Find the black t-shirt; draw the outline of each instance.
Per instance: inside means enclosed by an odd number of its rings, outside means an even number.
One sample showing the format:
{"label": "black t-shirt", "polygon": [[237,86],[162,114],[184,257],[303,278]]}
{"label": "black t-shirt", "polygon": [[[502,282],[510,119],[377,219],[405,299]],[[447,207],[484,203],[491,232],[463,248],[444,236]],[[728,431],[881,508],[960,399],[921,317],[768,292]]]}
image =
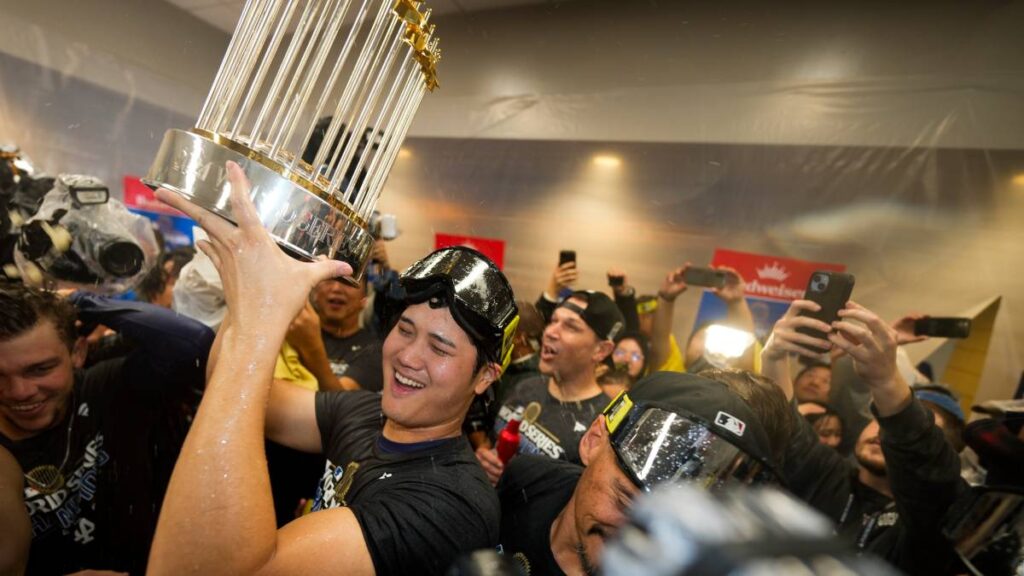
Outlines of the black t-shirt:
{"label": "black t-shirt", "polygon": [[86,569],[102,569],[143,574],[163,495],[187,429],[187,421],[205,381],[205,363],[215,335],[208,327],[163,308],[136,302],[120,301],[80,292],[70,296],[84,325],[105,324],[134,343],[128,356],[101,362],[76,373],[67,413],[57,425],[33,437],[15,442],[0,434],[0,443],[11,452],[28,475],[39,466],[51,466],[63,469],[64,487],[44,495],[25,481],[24,496],[33,531],[28,574],[64,574]]}
{"label": "black t-shirt", "polygon": [[517,410],[523,409],[523,419],[520,429],[519,454],[538,454],[575,463],[580,463],[578,448],[580,440],[594,419],[610,403],[610,398],[602,392],[593,397],[579,401],[563,402],[552,396],[548,389],[548,376],[538,376],[521,382],[501,407],[495,420],[494,432],[497,436]]}
{"label": "black t-shirt", "polygon": [[531,576],[563,573],[551,552],[550,531],[554,521],[571,499],[576,485],[583,470],[581,466],[541,456],[522,455],[512,459],[507,466],[497,487],[501,505],[502,521],[499,541],[502,553],[516,561],[526,568],[526,574]]}
{"label": "black t-shirt", "polygon": [[32,438],[14,443],[0,435],[0,443],[10,450],[27,475],[36,467],[48,465],[60,468],[66,453],[67,459],[63,469],[64,487],[49,494],[41,493],[26,482],[24,493],[33,533],[28,574],[65,574],[84,568],[123,570],[141,574],[144,569],[162,497],[185,432],[184,413],[175,415],[169,398],[156,392],[130,389],[123,384],[123,358],[104,362],[76,374],[73,397],[66,414],[58,425]]}
{"label": "black t-shirt", "polygon": [[313,511],[347,505],[358,520],[377,574],[443,574],[459,555],[477,549],[493,547],[497,542],[500,508],[497,497],[464,436],[417,444],[397,444],[383,438],[380,395],[365,391],[348,392],[318,392],[316,398],[316,413],[327,463],[313,505]]}
{"label": "black t-shirt", "polygon": [[382,390],[382,367],[381,344],[379,340],[367,330],[361,329],[351,336],[338,338],[322,330],[322,336],[327,356],[336,377],[346,376],[356,381],[362,389],[378,392]]}

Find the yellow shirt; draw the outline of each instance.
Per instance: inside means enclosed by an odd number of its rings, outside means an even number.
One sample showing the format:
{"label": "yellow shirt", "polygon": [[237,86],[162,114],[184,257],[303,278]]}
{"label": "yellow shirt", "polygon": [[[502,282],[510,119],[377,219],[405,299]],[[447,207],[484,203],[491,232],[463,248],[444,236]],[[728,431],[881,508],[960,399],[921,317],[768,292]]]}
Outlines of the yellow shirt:
{"label": "yellow shirt", "polygon": [[302,364],[297,351],[285,340],[278,355],[274,372],[274,379],[283,380],[288,381],[296,385],[315,391],[319,389],[318,382],[315,376]]}
{"label": "yellow shirt", "polygon": [[658,368],[657,371],[680,372],[685,372],[684,358],[674,336],[670,334],[670,352],[668,357],[661,367]]}

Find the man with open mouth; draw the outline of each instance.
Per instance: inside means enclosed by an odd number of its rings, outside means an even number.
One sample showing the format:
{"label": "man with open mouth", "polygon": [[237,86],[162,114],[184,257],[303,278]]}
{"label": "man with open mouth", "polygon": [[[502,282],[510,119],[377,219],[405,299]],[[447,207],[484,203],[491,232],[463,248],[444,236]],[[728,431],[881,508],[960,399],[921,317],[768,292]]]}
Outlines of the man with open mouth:
{"label": "man with open mouth", "polygon": [[[237,227],[163,190],[158,197],[195,218],[210,234],[211,242],[202,244],[221,273],[229,314],[215,344],[206,394],[172,478],[154,542],[149,568],[154,574],[205,573],[232,574],[271,573],[442,574],[462,552],[496,545],[500,510],[496,496],[460,429],[473,396],[487,388],[508,364],[518,318],[510,285],[494,264],[474,250],[456,247],[435,252],[406,269],[397,288],[388,295],[391,327],[383,345],[383,388],[380,395],[365,390],[315,392],[292,386],[272,386],[274,361],[290,322],[304,305],[311,287],[322,280],[352,274],[350,265],[337,261],[299,262],[283,254],[262,227],[249,196],[249,185],[240,167],[228,162]],[[263,451],[264,430],[267,438],[294,448],[324,454],[328,460],[311,512],[277,530]],[[221,503],[213,513],[196,508],[196,502]]]}

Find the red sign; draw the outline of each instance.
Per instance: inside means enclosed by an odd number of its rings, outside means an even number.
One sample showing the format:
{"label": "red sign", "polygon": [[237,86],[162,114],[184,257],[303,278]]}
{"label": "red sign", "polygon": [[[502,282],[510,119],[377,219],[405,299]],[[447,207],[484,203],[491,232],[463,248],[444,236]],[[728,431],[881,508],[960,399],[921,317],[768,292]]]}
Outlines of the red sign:
{"label": "red sign", "polygon": [[125,175],[123,181],[123,194],[124,202],[126,206],[152,212],[177,216],[185,216],[184,214],[156,199],[153,190],[145,184],[137,177],[129,175]]}
{"label": "red sign", "polygon": [[713,266],[729,266],[737,270],[746,282],[746,297],[762,298],[789,302],[793,300],[802,298],[811,275],[816,271],[832,271],[841,272],[845,271],[846,265],[814,262],[720,249],[716,249],[712,261]]}
{"label": "red sign", "polygon": [[503,262],[505,246],[505,240],[467,236],[453,235],[439,233],[435,233],[435,249],[451,246],[464,246],[477,250],[489,258],[499,269],[503,269]]}

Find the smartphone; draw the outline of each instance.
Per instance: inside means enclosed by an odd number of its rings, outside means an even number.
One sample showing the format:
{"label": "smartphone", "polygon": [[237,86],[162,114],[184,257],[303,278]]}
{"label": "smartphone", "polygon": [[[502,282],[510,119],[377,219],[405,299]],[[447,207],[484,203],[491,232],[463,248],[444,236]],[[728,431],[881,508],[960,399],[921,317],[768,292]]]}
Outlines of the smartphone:
{"label": "smartphone", "polygon": [[[839,319],[838,312],[844,308],[852,293],[855,281],[854,276],[846,273],[823,271],[816,271],[811,276],[803,299],[814,301],[822,308],[818,312],[801,311],[800,316],[808,316],[829,324]],[[827,341],[827,334],[817,330],[806,328],[798,328],[797,332]],[[823,353],[828,351],[812,346],[806,346]]]}
{"label": "smartphone", "polygon": [[688,285],[716,288],[721,288],[725,286],[729,273],[723,270],[701,267],[690,267],[685,270],[683,277],[684,282]]}
{"label": "smartphone", "polygon": [[611,287],[620,287],[624,285],[624,276],[618,275],[608,275],[608,285]]}
{"label": "smartphone", "polygon": [[576,262],[576,252],[573,250],[561,250],[559,254],[559,266],[560,266],[568,262]]}
{"label": "smartphone", "polygon": [[972,319],[968,318],[946,317],[927,317],[915,321],[914,328],[914,334],[928,336],[948,338],[966,338],[970,335]]}

